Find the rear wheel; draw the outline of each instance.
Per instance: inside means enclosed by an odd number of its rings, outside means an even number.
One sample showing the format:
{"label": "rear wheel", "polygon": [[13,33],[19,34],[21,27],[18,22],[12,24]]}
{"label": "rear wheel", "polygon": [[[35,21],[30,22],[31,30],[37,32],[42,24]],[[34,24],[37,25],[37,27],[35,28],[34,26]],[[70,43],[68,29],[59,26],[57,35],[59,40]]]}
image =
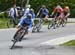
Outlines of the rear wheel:
{"label": "rear wheel", "polygon": [[9,19],[11,20],[8,20],[7,25],[8,28],[15,27],[15,23],[14,25],[13,20]]}

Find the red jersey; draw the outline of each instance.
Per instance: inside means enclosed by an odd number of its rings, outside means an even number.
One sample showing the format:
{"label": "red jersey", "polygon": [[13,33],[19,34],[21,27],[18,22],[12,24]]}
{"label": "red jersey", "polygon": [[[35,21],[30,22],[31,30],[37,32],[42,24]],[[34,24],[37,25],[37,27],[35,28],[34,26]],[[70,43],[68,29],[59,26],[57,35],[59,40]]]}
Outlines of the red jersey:
{"label": "red jersey", "polygon": [[59,12],[60,14],[64,11],[63,10],[60,6],[56,6],[58,7],[55,7],[54,12]]}

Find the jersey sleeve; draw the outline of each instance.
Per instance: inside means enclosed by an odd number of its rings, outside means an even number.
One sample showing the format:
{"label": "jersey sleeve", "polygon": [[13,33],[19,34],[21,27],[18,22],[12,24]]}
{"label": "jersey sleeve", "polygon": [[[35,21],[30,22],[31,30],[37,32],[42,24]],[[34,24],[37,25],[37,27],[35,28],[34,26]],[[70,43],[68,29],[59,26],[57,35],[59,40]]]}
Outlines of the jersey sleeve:
{"label": "jersey sleeve", "polygon": [[22,18],[18,24],[18,26],[22,27],[22,26],[24,22],[24,18]]}

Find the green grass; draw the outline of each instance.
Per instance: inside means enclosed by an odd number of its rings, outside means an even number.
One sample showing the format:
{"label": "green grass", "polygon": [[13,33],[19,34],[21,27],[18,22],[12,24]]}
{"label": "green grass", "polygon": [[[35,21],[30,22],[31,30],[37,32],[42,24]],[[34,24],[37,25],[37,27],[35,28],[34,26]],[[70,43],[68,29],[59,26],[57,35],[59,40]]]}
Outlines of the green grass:
{"label": "green grass", "polygon": [[[8,23],[9,18],[0,18],[0,29],[8,28],[7,25],[7,21]],[[49,22],[52,22],[50,21],[45,21],[44,25],[48,25]],[[39,21],[37,20],[36,20],[34,21],[36,25]],[[73,22],[68,22],[71,23]]]}
{"label": "green grass", "polygon": [[8,19],[6,18],[0,18],[0,29],[7,28],[7,23]]}
{"label": "green grass", "polygon": [[60,45],[64,46],[75,46],[75,40],[70,40],[72,41],[69,41],[63,44]]}

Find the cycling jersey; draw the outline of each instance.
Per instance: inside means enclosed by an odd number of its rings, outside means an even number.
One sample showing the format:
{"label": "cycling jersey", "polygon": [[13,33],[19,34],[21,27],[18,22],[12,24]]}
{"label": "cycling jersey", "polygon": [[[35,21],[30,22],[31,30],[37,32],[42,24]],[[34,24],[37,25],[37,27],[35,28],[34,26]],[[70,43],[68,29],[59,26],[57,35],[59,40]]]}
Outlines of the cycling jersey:
{"label": "cycling jersey", "polygon": [[9,15],[14,18],[17,16],[17,12],[18,13],[16,8],[12,7],[9,12]]}
{"label": "cycling jersey", "polygon": [[57,6],[54,10],[54,12],[59,12],[60,14],[64,11],[63,10],[60,6]]}
{"label": "cycling jersey", "polygon": [[61,15],[63,11],[64,10],[60,7],[62,6],[57,5],[59,6],[55,7],[54,12],[53,10],[52,15],[57,17]]}
{"label": "cycling jersey", "polygon": [[48,9],[44,8],[40,8],[39,13],[40,17],[43,18],[48,15],[49,12]]}
{"label": "cycling jersey", "polygon": [[18,25],[18,26],[22,27],[24,25],[22,24],[27,24],[29,28],[32,27],[32,20],[28,20],[28,19],[29,18],[25,17],[21,19]]}

